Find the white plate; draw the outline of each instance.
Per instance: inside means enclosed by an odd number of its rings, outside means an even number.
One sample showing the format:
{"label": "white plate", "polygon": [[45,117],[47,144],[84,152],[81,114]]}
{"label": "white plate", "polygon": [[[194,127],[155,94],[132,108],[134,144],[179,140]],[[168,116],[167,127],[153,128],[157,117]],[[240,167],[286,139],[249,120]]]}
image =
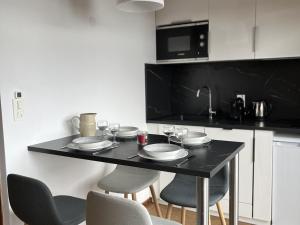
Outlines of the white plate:
{"label": "white plate", "polygon": [[[193,142],[188,143],[184,143],[185,146],[192,146],[190,147],[195,146],[199,146],[201,145],[210,143],[212,140],[212,139],[207,136],[208,137],[202,138],[204,139],[200,142],[196,142],[192,143]],[[170,141],[171,139],[171,143],[172,142],[179,144],[180,144],[180,141],[175,137],[171,137]]]}
{"label": "white plate", "polygon": [[139,129],[137,127],[123,126],[122,128],[121,126],[117,134],[117,137],[123,137],[127,138],[129,137],[133,137],[137,135]]}
{"label": "white plate", "polygon": [[199,132],[192,131],[188,133],[187,138],[186,136],[183,140],[183,144],[186,145],[196,145],[203,144],[204,139],[207,137],[207,134],[200,132]]}
{"label": "white plate", "polygon": [[180,152],[181,149],[182,151],[182,147],[175,145],[171,144],[159,143],[158,144],[154,144],[148,145],[143,148],[145,153],[150,156],[152,157],[159,158],[172,157],[176,157]]}
{"label": "white plate", "polygon": [[113,144],[111,141],[105,140],[100,142],[96,145],[92,146],[93,147],[87,148],[83,147],[78,144],[74,143],[73,142],[68,144],[67,147],[71,149],[79,150],[84,151],[89,151],[87,152],[92,151],[99,150],[109,147]]}
{"label": "white plate", "polygon": [[195,146],[200,146],[201,145],[210,143],[212,140],[211,138],[207,137],[205,137],[202,141],[201,143],[186,143],[183,145],[188,146],[192,146],[190,147]]}
{"label": "white plate", "polygon": [[97,148],[102,146],[102,142],[106,140],[102,137],[96,136],[92,136],[90,137],[80,137],[73,140],[72,143],[76,144],[82,149],[92,149]]}
{"label": "white plate", "polygon": [[147,154],[143,151],[141,151],[137,154],[142,158],[147,159],[160,162],[164,162],[177,160],[185,157],[188,156],[188,151],[187,151],[183,149],[181,149],[181,151],[176,157],[164,158],[160,158],[152,157]]}

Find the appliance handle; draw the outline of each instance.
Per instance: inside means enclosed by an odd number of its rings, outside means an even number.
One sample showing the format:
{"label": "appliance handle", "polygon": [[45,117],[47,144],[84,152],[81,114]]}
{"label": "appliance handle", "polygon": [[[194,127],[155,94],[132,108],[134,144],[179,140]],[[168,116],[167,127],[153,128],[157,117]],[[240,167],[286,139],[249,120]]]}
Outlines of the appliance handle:
{"label": "appliance handle", "polygon": [[271,113],[273,108],[271,103],[267,103],[267,115],[269,116]]}

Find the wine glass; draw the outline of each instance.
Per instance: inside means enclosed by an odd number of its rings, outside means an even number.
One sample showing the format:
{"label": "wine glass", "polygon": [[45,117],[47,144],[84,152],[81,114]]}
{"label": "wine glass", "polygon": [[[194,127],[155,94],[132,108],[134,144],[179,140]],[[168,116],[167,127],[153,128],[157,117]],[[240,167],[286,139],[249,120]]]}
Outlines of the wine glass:
{"label": "wine glass", "polygon": [[109,124],[110,123],[106,120],[100,120],[97,122],[97,126],[98,128],[101,132],[101,136],[103,136],[106,134],[104,133],[107,128],[108,128]]}
{"label": "wine glass", "polygon": [[168,135],[168,142],[170,145],[170,138],[173,134],[174,135],[175,130],[175,126],[164,126],[163,128],[163,132],[167,137]]}
{"label": "wine glass", "polygon": [[182,148],[183,146],[183,140],[188,134],[188,129],[186,128],[177,128],[175,131],[175,135],[178,140],[180,140],[181,146]]}
{"label": "wine glass", "polygon": [[118,123],[111,123],[109,126],[110,133],[113,135],[113,143],[115,144],[119,143],[116,141],[116,136],[119,131],[120,127],[120,124]]}

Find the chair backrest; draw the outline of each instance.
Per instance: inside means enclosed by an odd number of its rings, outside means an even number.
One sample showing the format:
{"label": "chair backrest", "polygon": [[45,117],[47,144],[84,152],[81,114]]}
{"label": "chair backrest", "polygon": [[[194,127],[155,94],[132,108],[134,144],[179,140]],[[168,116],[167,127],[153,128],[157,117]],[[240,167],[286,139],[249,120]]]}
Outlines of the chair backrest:
{"label": "chair backrest", "polygon": [[56,207],[54,202],[53,197],[50,191],[46,185],[40,181],[35,179],[14,174],[9,174],[7,178],[8,184],[8,191],[10,204],[14,212],[24,223],[32,225],[61,225],[62,223],[58,215]]}
{"label": "chair backrest", "polygon": [[[229,188],[229,166],[228,164],[222,168],[215,176],[211,178],[209,184],[210,188],[218,186],[218,187],[222,187],[223,190],[225,195]],[[181,174],[176,174],[175,179],[179,180],[187,185],[194,187],[196,184],[196,180],[194,176],[185,175]]]}
{"label": "chair backrest", "polygon": [[149,214],[145,208],[139,203],[130,200],[112,196],[98,193],[94,192],[89,192],[87,198],[86,224],[87,225],[152,225],[151,219]]}

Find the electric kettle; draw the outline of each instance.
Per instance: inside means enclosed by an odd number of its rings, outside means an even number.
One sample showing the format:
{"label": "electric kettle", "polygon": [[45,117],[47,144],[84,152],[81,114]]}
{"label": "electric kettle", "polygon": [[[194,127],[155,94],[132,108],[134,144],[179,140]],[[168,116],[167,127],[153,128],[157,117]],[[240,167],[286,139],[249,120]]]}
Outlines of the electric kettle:
{"label": "electric kettle", "polygon": [[263,100],[261,101],[254,101],[253,103],[253,107],[254,117],[259,120],[263,120],[271,114],[271,110],[272,108],[271,104],[267,103],[267,102]]}

